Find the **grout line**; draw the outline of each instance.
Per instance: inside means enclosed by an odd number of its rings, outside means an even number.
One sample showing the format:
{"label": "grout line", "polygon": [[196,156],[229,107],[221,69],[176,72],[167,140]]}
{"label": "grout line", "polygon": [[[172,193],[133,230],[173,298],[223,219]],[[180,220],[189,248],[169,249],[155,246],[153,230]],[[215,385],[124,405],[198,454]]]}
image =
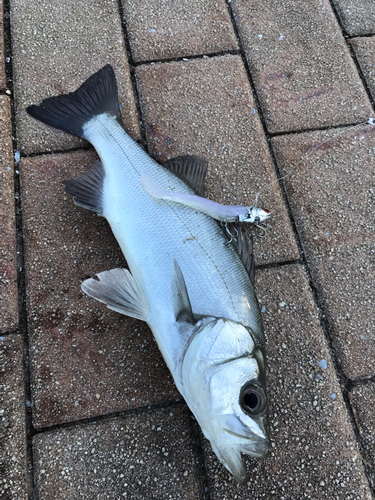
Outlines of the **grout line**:
{"label": "grout line", "polygon": [[66,429],[79,427],[96,423],[105,422],[117,418],[157,411],[159,409],[173,408],[187,406],[184,400],[181,397],[181,400],[168,400],[164,402],[150,405],[132,408],[117,412],[80,419],[68,422],[65,422],[54,425],[38,428],[34,428],[33,436],[49,432]]}
{"label": "grout line", "polygon": [[120,22],[122,27],[124,44],[128,61],[131,80],[134,99],[135,104],[140,128],[140,140],[138,141],[146,151],[148,151],[145,131],[143,122],[141,109],[139,95],[136,78],[135,71],[136,64],[132,57],[130,42],[123,9],[122,5],[121,0],[118,0],[118,7]]}
{"label": "grout line", "polygon": [[288,261],[276,262],[271,262],[263,264],[255,265],[256,270],[258,271],[266,269],[270,269],[275,268],[288,266],[293,265],[298,265],[303,264],[301,257],[300,259],[293,259]]}
{"label": "grout line", "polygon": [[[363,454],[364,446],[357,425],[352,407],[350,403],[346,387],[348,382],[345,376],[338,356],[334,348],[330,325],[332,324],[328,308],[326,306],[324,299],[321,298],[312,276],[304,250],[301,237],[299,233],[289,201],[286,188],[284,183],[281,179],[281,175],[271,143],[271,134],[268,133],[265,120],[257,93],[247,61],[230,3],[227,4],[228,9],[237,38],[240,49],[241,55],[253,94],[254,98],[268,146],[271,158],[274,165],[276,176],[279,181],[280,188],[295,237],[300,256],[300,261],[303,266],[309,281],[309,285],[312,292],[313,299],[320,313],[319,318],[320,324],[325,337],[338,380],[340,385],[348,416],[352,424],[353,430],[359,450]],[[373,494],[375,493],[373,485],[372,476],[370,468],[366,466],[365,460],[363,460],[363,464],[367,481]],[[330,129],[339,127],[329,127]]]}
{"label": "grout line", "polygon": [[0,339],[2,338],[9,337],[13,336],[20,335],[20,334],[19,330],[12,330],[10,331],[0,332]]}
{"label": "grout line", "polygon": [[269,133],[270,138],[273,138],[281,136],[297,135],[301,134],[317,132],[321,132],[333,130],[338,129],[344,129],[358,126],[360,125],[365,126],[369,121],[361,121],[359,122],[344,124],[338,124],[313,128],[296,130],[271,133]]}
{"label": "grout line", "polygon": [[217,57],[222,57],[228,55],[240,55],[240,50],[229,50],[227,51],[223,51],[211,53],[203,54],[199,54],[184,56],[175,57],[162,59],[147,60],[135,62],[132,63],[135,67],[147,65],[152,65],[161,63],[166,64],[176,62],[187,62],[191,60],[202,59]]}
{"label": "grout line", "polygon": [[347,379],[346,390],[349,392],[354,388],[356,387],[369,385],[375,383],[375,376],[371,376],[373,377],[358,379]]}
{"label": "grout line", "polygon": [[[23,338],[23,353],[24,385],[25,401],[24,399],[25,419],[26,443],[26,484],[28,500],[33,500],[34,496],[33,454],[32,445],[32,436],[33,430],[31,400],[31,375],[29,351],[29,341],[27,321],[25,277],[24,270],[24,250],[22,226],[22,209],[20,195],[20,181],[19,176],[16,172],[17,167],[14,163],[14,189],[15,203],[17,270],[18,303],[19,313],[19,332]],[[5,56],[9,58],[9,62],[5,63],[6,69],[7,85],[9,92],[11,107],[12,132],[13,150],[17,150],[17,141],[13,89],[12,41],[11,37],[10,14],[10,0],[4,0],[4,48]]]}
{"label": "grout line", "polygon": [[375,33],[368,33],[370,34],[352,35],[346,35],[344,36],[350,38],[348,39],[364,38],[368,38],[375,37]]}

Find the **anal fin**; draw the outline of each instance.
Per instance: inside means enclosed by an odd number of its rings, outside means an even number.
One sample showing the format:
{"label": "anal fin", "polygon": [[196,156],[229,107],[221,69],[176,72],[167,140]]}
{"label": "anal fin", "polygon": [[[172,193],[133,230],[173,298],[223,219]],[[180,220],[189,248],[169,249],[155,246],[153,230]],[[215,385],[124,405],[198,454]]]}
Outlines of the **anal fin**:
{"label": "anal fin", "polygon": [[196,156],[191,156],[182,156],[171,159],[163,163],[163,166],[169,170],[186,183],[190,187],[194,190],[197,195],[204,197],[205,195],[205,181],[208,165],[206,159]]}
{"label": "anal fin", "polygon": [[97,275],[99,281],[92,278],[84,281],[81,286],[82,290],[91,297],[101,302],[106,304],[108,308],[120,313],[140,320],[147,321],[147,305],[142,292],[132,275],[127,269],[118,268],[102,272]]}
{"label": "anal fin", "polygon": [[74,202],[77,205],[95,212],[102,216],[103,212],[103,183],[105,175],[103,164],[98,160],[91,169],[90,169],[83,175],[74,179],[70,179],[63,182],[65,186],[65,191],[73,196]]}

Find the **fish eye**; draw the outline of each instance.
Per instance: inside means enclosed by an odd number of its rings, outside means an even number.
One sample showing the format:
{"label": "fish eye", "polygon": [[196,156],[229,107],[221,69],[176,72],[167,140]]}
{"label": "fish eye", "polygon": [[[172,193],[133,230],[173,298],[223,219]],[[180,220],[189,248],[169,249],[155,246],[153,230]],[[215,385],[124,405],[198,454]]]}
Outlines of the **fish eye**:
{"label": "fish eye", "polygon": [[250,415],[257,414],[264,410],[266,403],[266,397],[264,392],[262,388],[258,385],[251,383],[245,386],[241,391],[240,396],[240,405],[244,412]]}

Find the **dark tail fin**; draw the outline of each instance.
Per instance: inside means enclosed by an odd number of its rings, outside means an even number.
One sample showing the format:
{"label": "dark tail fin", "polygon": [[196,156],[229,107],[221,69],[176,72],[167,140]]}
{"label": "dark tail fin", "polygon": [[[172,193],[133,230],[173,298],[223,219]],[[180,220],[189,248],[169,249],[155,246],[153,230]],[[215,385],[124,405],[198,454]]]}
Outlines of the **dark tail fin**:
{"label": "dark tail fin", "polygon": [[27,112],[33,117],[51,126],[65,131],[78,136],[83,137],[83,125],[95,116],[104,113],[108,113],[121,121],[118,102],[117,85],[115,75],[112,67],[108,64],[86,80],[75,92],[46,99],[38,106],[34,105],[27,108]]}

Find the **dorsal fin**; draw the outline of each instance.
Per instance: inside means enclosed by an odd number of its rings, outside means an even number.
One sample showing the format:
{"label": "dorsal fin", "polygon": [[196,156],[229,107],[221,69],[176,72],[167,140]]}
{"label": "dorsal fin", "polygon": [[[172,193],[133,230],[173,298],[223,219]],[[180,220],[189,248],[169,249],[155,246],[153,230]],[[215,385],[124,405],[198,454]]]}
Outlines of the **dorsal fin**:
{"label": "dorsal fin", "polygon": [[73,196],[74,202],[77,205],[96,212],[100,215],[102,215],[103,209],[102,196],[103,186],[103,182],[105,175],[103,164],[98,160],[91,169],[90,169],[83,175],[74,179],[70,179],[63,182],[65,186],[65,191]]}
{"label": "dorsal fin", "polygon": [[204,197],[205,195],[205,181],[208,165],[207,161],[204,158],[196,156],[181,156],[168,160],[162,165],[177,176],[193,189],[197,195]]}
{"label": "dorsal fin", "polygon": [[255,261],[253,253],[253,237],[252,233],[250,239],[246,237],[246,231],[241,227],[237,224],[228,224],[228,228],[232,235],[233,234],[238,233],[233,240],[232,243],[234,247],[238,253],[241,260],[244,265],[247,272],[249,276],[251,282],[254,287],[255,281]]}

